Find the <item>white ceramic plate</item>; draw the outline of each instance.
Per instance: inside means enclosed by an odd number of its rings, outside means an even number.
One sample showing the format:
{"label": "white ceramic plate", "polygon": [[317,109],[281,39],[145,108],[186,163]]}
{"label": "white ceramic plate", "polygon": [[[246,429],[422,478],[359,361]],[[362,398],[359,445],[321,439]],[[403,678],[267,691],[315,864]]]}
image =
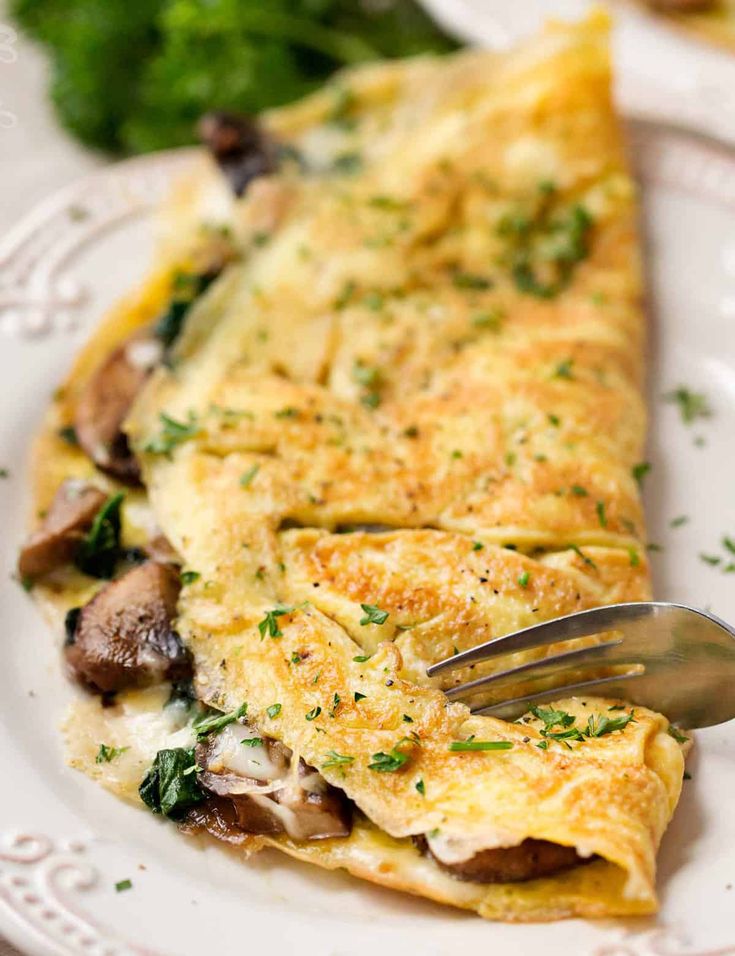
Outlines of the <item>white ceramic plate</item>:
{"label": "white ceramic plate", "polygon": [[[607,6],[615,21],[613,44],[617,97],[624,109],[659,121],[677,122],[735,143],[735,55],[690,37],[622,0],[615,0]],[[550,18],[578,19],[592,8],[601,6],[598,0],[447,0],[421,0],[444,27],[466,42],[498,48],[507,47],[522,37],[535,32]]]}
{"label": "white ceramic plate", "polygon": [[[661,916],[654,919],[517,926],[485,923],[478,918],[307,867],[269,851],[246,865],[216,845],[200,847],[147,813],[124,806],[82,776],[64,767],[57,726],[71,691],[59,671],[59,635],[50,633],[22,589],[11,578],[27,504],[25,465],[28,443],[53,389],[99,314],[141,274],[149,252],[150,206],[190,155],[185,151],[128,161],[86,179],[36,209],[0,247],[0,376],[4,413],[0,418],[0,465],[11,472],[0,484],[2,519],[0,601],[0,930],[28,953],[121,956],[135,953],[228,956],[241,953],[397,956],[411,950],[426,956],[472,953],[614,956],[734,954],[735,817],[730,810],[735,782],[735,725],[699,733],[689,781],[660,855]],[[658,596],[706,605],[735,620],[734,578],[700,561],[699,551],[722,554],[721,535],[735,532],[735,496],[731,490],[735,420],[735,153],[668,128],[632,123],[632,150],[642,178],[651,295],[650,456],[654,466],[645,486],[652,539],[665,549],[654,556]],[[681,383],[707,394],[713,416],[687,428],[661,394]],[[115,882],[131,878],[133,889],[116,894]],[[691,520],[672,530],[670,520],[685,513]]]}

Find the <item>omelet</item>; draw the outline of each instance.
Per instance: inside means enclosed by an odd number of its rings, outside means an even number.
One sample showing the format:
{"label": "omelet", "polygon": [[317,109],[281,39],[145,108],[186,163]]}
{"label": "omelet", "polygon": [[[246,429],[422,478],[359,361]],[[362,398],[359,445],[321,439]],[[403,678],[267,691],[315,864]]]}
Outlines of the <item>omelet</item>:
{"label": "omelet", "polygon": [[243,857],[267,845],[310,862],[504,921],[643,914],[656,911],[655,856],[680,794],[686,742],[665,717],[621,701],[590,697],[555,700],[511,724],[448,701],[443,690],[467,675],[428,679],[429,663],[537,621],[610,602],[648,599],[650,587],[639,486],[646,414],[641,394],[644,339],[636,195],[611,101],[606,19],[598,14],[577,25],[551,25],[538,37],[506,55],[474,51],[356,68],[302,103],[265,115],[256,128],[227,116],[212,117],[202,129],[217,162],[202,155],[162,212],[159,263],[143,287],[118,306],[89,343],[54,402],[36,448],[35,500],[45,516],[20,557],[20,574],[67,633],[64,657],[86,689],[65,726],[70,762],[120,796],[236,846]]}

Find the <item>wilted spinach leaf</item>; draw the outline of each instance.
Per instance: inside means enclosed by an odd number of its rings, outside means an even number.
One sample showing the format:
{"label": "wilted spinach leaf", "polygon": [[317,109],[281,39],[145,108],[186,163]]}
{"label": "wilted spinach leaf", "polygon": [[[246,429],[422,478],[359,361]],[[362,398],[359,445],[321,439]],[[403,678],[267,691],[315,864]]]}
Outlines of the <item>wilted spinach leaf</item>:
{"label": "wilted spinach leaf", "polygon": [[113,576],[116,563],[120,555],[120,536],[121,526],[120,509],[124,497],[123,493],[117,493],[107,499],[95,517],[92,527],[82,540],[75,559],[76,566],[85,573],[98,578],[108,579]]}
{"label": "wilted spinach leaf", "polygon": [[177,748],[161,750],[157,753],[153,764],[139,787],[139,793],[143,801],[153,812],[175,819],[180,818],[186,809],[201,802],[205,796],[197,781],[195,754],[194,749]]}

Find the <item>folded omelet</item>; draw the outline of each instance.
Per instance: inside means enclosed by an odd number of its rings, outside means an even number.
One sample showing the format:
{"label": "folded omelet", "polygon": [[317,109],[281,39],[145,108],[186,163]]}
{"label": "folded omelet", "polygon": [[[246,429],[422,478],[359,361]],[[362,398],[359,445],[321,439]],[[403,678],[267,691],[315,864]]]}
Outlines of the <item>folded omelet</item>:
{"label": "folded omelet", "polygon": [[88,689],[65,726],[71,762],[122,796],[251,852],[267,845],[320,865],[506,921],[650,913],[656,909],[654,855],[680,794],[684,748],[664,717],[623,702],[590,697],[555,701],[510,724],[447,701],[439,680],[425,677],[431,662],[536,621],[611,602],[647,599],[650,586],[638,484],[645,418],[641,392],[644,335],[635,192],[611,103],[606,21],[598,15],[576,26],[556,25],[511,54],[476,52],[369,66],[345,74],[305,101],[265,116],[257,129],[220,115],[203,129],[218,162],[202,157],[163,211],[159,264],[143,288],[118,307],[87,346],[51,409],[36,451],[36,500],[47,516],[20,558],[20,571],[47,607],[66,616],[66,660]]}

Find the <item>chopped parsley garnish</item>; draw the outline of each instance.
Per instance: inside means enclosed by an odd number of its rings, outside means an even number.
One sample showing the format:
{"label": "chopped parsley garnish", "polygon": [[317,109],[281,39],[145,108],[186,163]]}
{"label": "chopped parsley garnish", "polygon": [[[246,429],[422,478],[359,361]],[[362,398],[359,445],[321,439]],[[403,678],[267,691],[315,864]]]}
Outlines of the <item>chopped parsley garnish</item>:
{"label": "chopped parsley garnish", "polygon": [[586,555],[578,545],[574,544],[570,544],[569,549],[575,553],[577,557],[582,559],[587,566],[591,568],[597,568],[597,566],[593,560]]}
{"label": "chopped parsley garnish", "polygon": [[415,784],[415,788],[417,792],[423,796],[425,795],[425,784],[423,779],[419,779]]}
{"label": "chopped parsley garnish", "polygon": [[192,570],[188,570],[181,572],[180,577],[181,583],[186,586],[196,582],[196,581],[200,579],[201,575],[199,572]]}
{"label": "chopped parsley garnish", "polygon": [[381,609],[375,605],[361,603],[361,607],[365,615],[360,620],[360,625],[364,626],[370,624],[382,625],[389,618],[389,612]]}
{"label": "chopped parsley garnish", "polygon": [[574,496],[581,497],[588,497],[589,493],[586,488],[577,484],[571,485],[571,492]]}
{"label": "chopped parsley garnish", "polygon": [[164,413],[159,414],[161,429],[159,435],[153,438],[142,447],[144,451],[149,453],[170,456],[174,448],[192,439],[201,433],[201,429],[193,412],[189,412],[188,420],[184,422],[179,421]]}
{"label": "chopped parsley garnish", "polygon": [[550,424],[554,427],[559,427],[561,423],[560,419],[557,415],[553,414],[547,414],[547,418]]}
{"label": "chopped parsley garnish", "polygon": [[282,705],[279,703],[275,703],[266,708],[266,713],[269,718],[273,719],[279,716],[282,710]]}
{"label": "chopped parsley garnish", "polygon": [[571,380],[574,378],[573,371],[573,359],[565,359],[556,366],[552,374],[552,378],[557,378]]}
{"label": "chopped parsley garnish", "polygon": [[288,406],[274,412],[274,417],[278,419],[288,419],[295,418],[299,416],[299,410],[292,406]]}
{"label": "chopped parsley garnish", "polygon": [[334,303],[334,308],[338,310],[342,310],[348,305],[354,294],[357,288],[356,283],[352,280],[345,281],[345,283],[339,295]]}
{"label": "chopped parsley garnish", "polygon": [[375,409],[381,404],[381,398],[379,392],[371,391],[361,394],[360,401],[363,406],[370,409]]}
{"label": "chopped parsley garnish", "polygon": [[372,386],[378,383],[380,376],[380,369],[376,367],[366,365],[357,360],[353,366],[352,375],[354,380],[359,384],[367,386]]}
{"label": "chopped parsley garnish", "polygon": [[263,744],[263,738],[259,737],[253,737],[251,738],[245,738],[241,740],[241,745],[252,748],[258,747]]}
{"label": "chopped parsley garnish", "polygon": [[530,573],[526,570],[521,573],[518,578],[518,585],[525,589],[528,585],[530,580]]}
{"label": "chopped parsley garnish", "polygon": [[451,743],[448,749],[453,752],[488,751],[496,751],[513,749],[514,744],[510,741],[483,741],[470,738],[463,741],[455,741]]}
{"label": "chopped parsley garnish", "polygon": [[[568,745],[568,741],[572,740],[583,741],[588,738],[604,736],[619,730],[623,730],[631,722],[635,721],[634,712],[614,718],[610,718],[605,715],[590,715],[584,729],[576,726],[576,717],[564,711],[531,706],[530,713],[544,724],[540,732],[543,738],[562,742]],[[554,727],[560,727],[560,730],[553,730]]]}
{"label": "chopped parsley garnish", "polygon": [[345,766],[353,763],[355,758],[353,756],[341,754],[333,750],[327,752],[325,756],[328,758],[321,766],[325,769],[338,766]]}
{"label": "chopped parsley garnish", "polygon": [[99,750],[96,756],[95,761],[97,764],[108,763],[115,759],[130,749],[128,746],[119,748],[109,746],[103,743],[104,744],[100,744]]}
{"label": "chopped parsley garnish", "polygon": [[78,436],[75,427],[71,425],[63,426],[58,429],[57,434],[59,438],[72,447],[78,447],[79,443]]}
{"label": "chopped parsley garnish", "polygon": [[90,529],[82,539],[75,557],[75,564],[82,572],[98,578],[108,579],[113,576],[116,564],[121,554],[120,542],[121,526],[120,508],[124,497],[123,493],[118,493],[107,498],[95,517]]}
{"label": "chopped parsley garnish", "polygon": [[542,721],[546,730],[556,726],[567,727],[575,722],[575,717],[569,713],[559,710],[547,709],[537,706],[530,708],[530,713],[538,719]]}
{"label": "chopped parsley garnish", "polygon": [[412,723],[414,722],[413,718],[409,715],[404,713],[402,717],[403,722],[408,723]]}
{"label": "chopped parsley garnish", "polygon": [[248,707],[247,703],[242,703],[239,708],[231,712],[224,714],[219,713],[211,714],[205,713],[201,715],[193,721],[192,726],[196,733],[197,739],[202,739],[210,734],[219,732],[230,724],[246,716]]}
{"label": "chopped parsley garnish", "polygon": [[483,550],[484,546],[485,545],[481,542],[477,541],[473,541],[472,546],[472,550],[474,551],[478,551]]}
{"label": "chopped parsley garnish", "polygon": [[328,118],[328,122],[343,129],[348,130],[352,129],[356,123],[355,118],[350,115],[356,103],[356,98],[354,93],[349,87],[342,84],[335,84],[333,89],[334,97],[334,104]]}
{"label": "chopped parsley garnish", "polygon": [[380,403],[380,398],[379,389],[382,383],[382,375],[380,369],[374,366],[370,366],[358,361],[354,365],[352,371],[352,377],[355,382],[367,390],[361,395],[360,400],[362,404],[369,408],[376,408]]}
{"label": "chopped parsley garnish", "polygon": [[631,470],[632,477],[641,488],[644,479],[651,470],[652,466],[649,462],[641,462],[634,465]]}
{"label": "chopped parsley garnish", "polygon": [[702,393],[695,392],[684,386],[680,386],[663,396],[664,401],[677,405],[684,424],[689,425],[698,419],[711,417],[712,412],[706,396]]}
{"label": "chopped parsley garnish", "polygon": [[634,547],[629,547],[628,550],[629,559],[629,563],[631,567],[636,567],[640,565],[640,557],[638,552]]}
{"label": "chopped parsley garnish", "polygon": [[355,174],[361,170],[363,164],[362,155],[358,152],[355,151],[351,152],[344,152],[335,157],[332,164],[333,171],[339,173],[347,175]]}
{"label": "chopped parsley garnish", "polygon": [[158,751],[152,765],[139,788],[139,794],[144,803],[155,813],[177,819],[190,807],[204,801],[205,795],[197,781],[194,749],[177,748]]}
{"label": "chopped parsley garnish", "polygon": [[249,487],[259,471],[260,465],[256,463],[243,473],[239,479],[239,483],[241,487],[245,488]]}
{"label": "chopped parsley garnish", "polygon": [[363,663],[370,660],[371,655],[360,655],[353,657],[353,662]]}
{"label": "chopped parsley garnish", "polygon": [[677,728],[673,724],[669,724],[667,729],[667,733],[679,744],[683,744],[689,741],[689,738],[685,735]]}
{"label": "chopped parsley garnish", "polygon": [[307,721],[312,721],[316,719],[322,712],[322,707],[317,705],[304,716]]}
{"label": "chopped parsley garnish", "polygon": [[722,546],[728,551],[732,554],[735,554],[735,540],[727,536],[723,536],[722,541]]}
{"label": "chopped parsley garnish", "polygon": [[366,699],[367,695],[364,694],[359,692],[354,692],[354,701],[357,702]]}
{"label": "chopped parsley garnish", "polygon": [[453,284],[456,288],[482,291],[492,288],[493,284],[492,280],[486,277],[470,273],[460,271],[453,274],[452,279]]}
{"label": "chopped parsley garnish", "polygon": [[277,638],[282,636],[282,632],[279,627],[277,619],[279,617],[290,614],[295,610],[294,606],[279,604],[276,607],[266,612],[265,617],[258,624],[258,628],[262,640],[267,634],[272,638]]}
{"label": "chopped parsley garnish", "polygon": [[471,323],[475,328],[482,329],[486,329],[495,332],[500,330],[505,314],[501,309],[496,308],[484,312],[478,313],[472,317]]}
{"label": "chopped parsley garnish", "polygon": [[607,527],[607,518],[605,508],[605,503],[599,499],[596,503],[596,512],[600,526],[604,528]]}
{"label": "chopped parsley garnish", "polygon": [[669,524],[671,528],[677,528],[682,526],[689,521],[689,517],[685,515],[681,515],[671,520]]}
{"label": "chopped parsley garnish", "polygon": [[385,211],[393,211],[395,212],[405,210],[408,204],[406,202],[387,195],[375,195],[368,200],[368,205],[373,208]]}
{"label": "chopped parsley garnish", "polygon": [[720,556],[700,553],[699,558],[704,562],[712,566],[716,566],[720,564],[722,560]]}
{"label": "chopped parsley garnish", "polygon": [[125,879],[115,883],[115,888],[116,892],[122,892],[131,889],[133,885],[131,879]]}
{"label": "chopped parsley garnish", "polygon": [[403,741],[399,741],[399,743],[388,752],[379,752],[372,755],[372,762],[368,764],[368,768],[374,771],[383,773],[390,772],[395,772],[409,762],[411,754],[407,754],[397,749]]}
{"label": "chopped parsley garnish", "polygon": [[600,737],[623,729],[631,722],[635,722],[634,712],[632,712],[616,718],[609,718],[604,714],[596,716],[590,715],[584,732],[587,737]]}
{"label": "chopped parsley garnish", "polygon": [[587,257],[593,220],[587,209],[578,202],[559,214],[555,184],[539,183],[538,191],[527,211],[518,211],[504,215],[498,223],[497,232],[507,243],[507,250],[501,261],[509,270],[517,288],[523,293],[546,299],[555,297],[570,283],[576,266]]}
{"label": "chopped parsley garnish", "polygon": [[365,294],[362,301],[366,307],[373,311],[380,311],[385,303],[385,298],[379,291],[372,291]]}

